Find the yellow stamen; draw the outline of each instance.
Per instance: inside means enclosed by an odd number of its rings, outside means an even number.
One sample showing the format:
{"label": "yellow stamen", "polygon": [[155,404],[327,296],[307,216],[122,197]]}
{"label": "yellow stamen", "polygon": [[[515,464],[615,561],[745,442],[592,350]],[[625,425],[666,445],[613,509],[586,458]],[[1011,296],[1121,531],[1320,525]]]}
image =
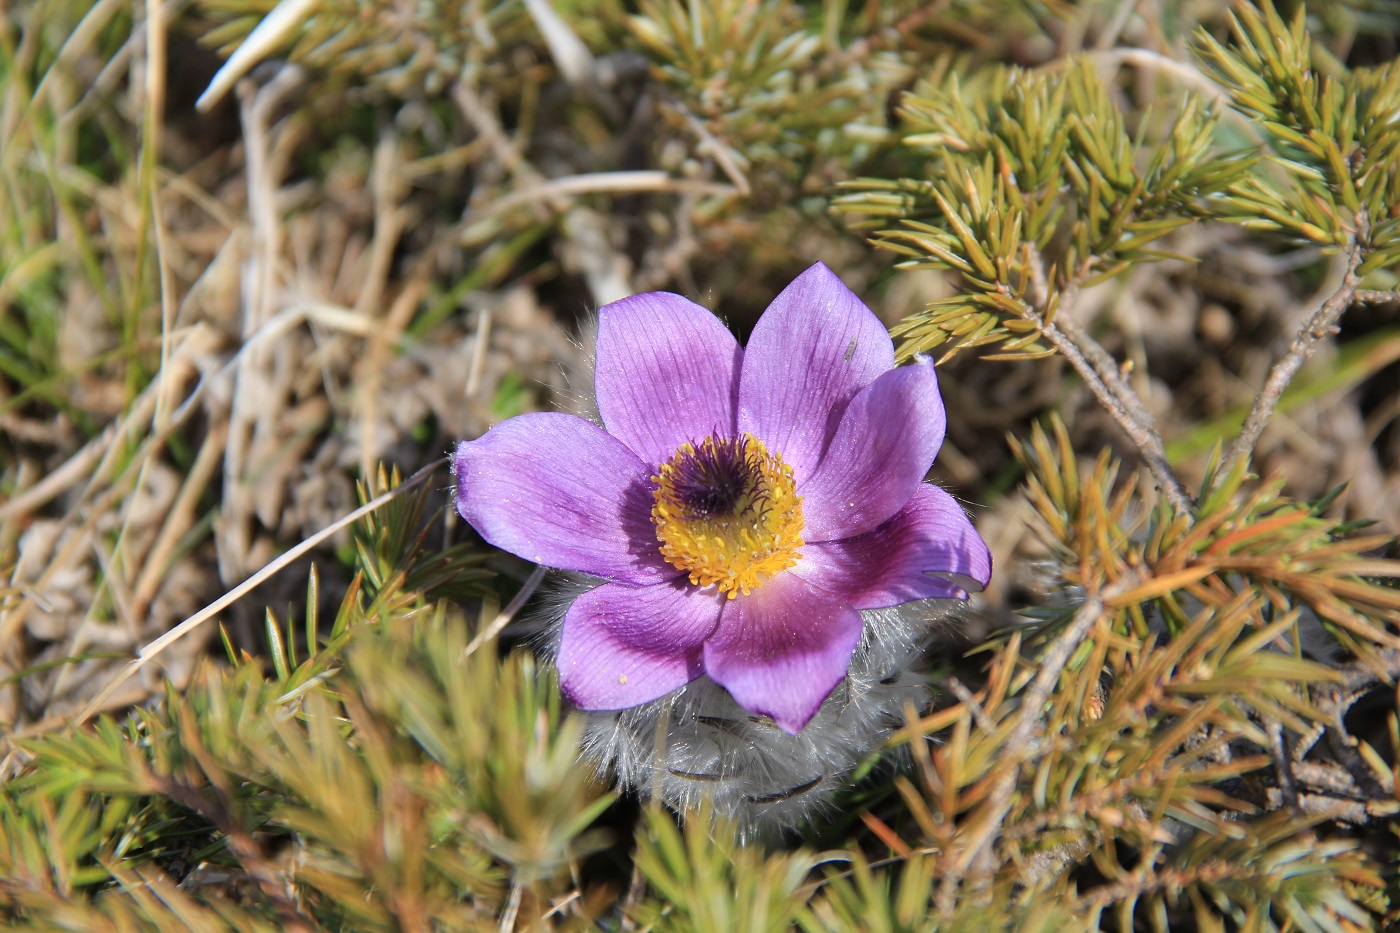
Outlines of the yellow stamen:
{"label": "yellow stamen", "polygon": [[715,584],[730,598],[749,593],[772,576],[798,563],[802,545],[803,515],[791,468],[754,436],[746,433],[736,438],[707,437],[698,444],[683,443],[652,479],[656,485],[652,515],[662,556],[674,566],[688,573],[691,583],[701,587]]}

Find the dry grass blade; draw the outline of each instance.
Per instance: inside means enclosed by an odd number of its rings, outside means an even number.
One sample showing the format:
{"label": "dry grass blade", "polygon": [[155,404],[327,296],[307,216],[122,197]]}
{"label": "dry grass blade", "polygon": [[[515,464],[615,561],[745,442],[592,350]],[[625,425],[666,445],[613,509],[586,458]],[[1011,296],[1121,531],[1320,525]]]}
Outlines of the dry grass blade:
{"label": "dry grass blade", "polygon": [[170,645],[191,632],[283,569],[339,532],[424,482],[447,463],[443,460],[422,468],[402,483],[304,540],[259,570],[242,583],[169,631],[141,648],[137,657],[127,664],[113,679],[108,682],[74,719],[75,724],[84,722],[101,709],[109,696]]}
{"label": "dry grass blade", "polygon": [[464,656],[469,656],[484,644],[498,637],[535,592],[547,571],[546,567],[536,567],[512,599],[491,622],[478,632],[464,650]]}

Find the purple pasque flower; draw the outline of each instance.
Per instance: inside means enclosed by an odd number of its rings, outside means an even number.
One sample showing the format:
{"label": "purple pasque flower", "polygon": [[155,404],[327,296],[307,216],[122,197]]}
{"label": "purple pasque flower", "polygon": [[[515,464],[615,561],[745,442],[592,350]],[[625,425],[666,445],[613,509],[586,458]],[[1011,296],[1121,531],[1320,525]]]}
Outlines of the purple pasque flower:
{"label": "purple pasque flower", "polygon": [[652,701],[705,674],[724,687],[744,709],[770,717],[790,734],[799,732],[845,675],[862,630],[861,612],[925,598],[967,598],[964,586],[986,586],[992,568],[988,549],[952,496],[924,480],[945,435],[945,415],[933,366],[925,360],[895,369],[892,339],[878,318],[820,262],[799,276],[769,305],[744,349],[713,313],[677,295],[657,292],[630,296],[600,309],[595,379],[601,426],[565,413],[533,413],[510,419],[457,449],[455,460],[459,512],[492,544],[540,564],[599,576],[607,581],[576,598],[565,615],[557,662],[563,694],[581,709],[623,709]]}

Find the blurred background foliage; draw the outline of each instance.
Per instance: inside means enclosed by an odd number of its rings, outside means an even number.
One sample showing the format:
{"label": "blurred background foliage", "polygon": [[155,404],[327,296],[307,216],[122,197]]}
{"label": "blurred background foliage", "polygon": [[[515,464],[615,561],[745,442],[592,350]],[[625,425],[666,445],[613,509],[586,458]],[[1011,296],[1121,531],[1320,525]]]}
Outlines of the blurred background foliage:
{"label": "blurred background foliage", "polygon": [[[1400,463],[1400,89],[1394,0],[1224,4],[1191,0],[823,0],[427,0],[0,0],[0,657],[0,917],[15,930],[476,930],[1382,929],[1397,919]],[[632,292],[666,287],[697,298],[743,330],[791,276],[820,258],[891,325],[901,354],[937,357],[951,425],[934,477],[968,503],[996,558],[997,578],[928,666],[941,700],[919,711],[824,816],[789,837],[746,846],[706,813],[676,816],[614,792],[575,761],[580,731],[530,647],[540,636],[531,567],[489,549],[452,519],[445,472],[398,476],[513,413],[574,404],[586,383],[589,309]],[[393,500],[345,528],[335,524],[374,496]]]}

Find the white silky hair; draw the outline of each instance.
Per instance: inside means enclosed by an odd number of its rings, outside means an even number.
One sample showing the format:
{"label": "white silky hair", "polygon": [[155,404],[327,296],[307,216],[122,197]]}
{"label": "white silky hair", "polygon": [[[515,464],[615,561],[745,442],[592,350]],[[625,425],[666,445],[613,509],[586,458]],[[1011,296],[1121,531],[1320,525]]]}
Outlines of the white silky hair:
{"label": "white silky hair", "polygon": [[[714,814],[734,820],[743,839],[774,838],[793,830],[830,808],[832,796],[866,758],[881,748],[892,733],[907,722],[908,711],[926,712],[933,690],[924,670],[929,647],[947,627],[946,618],[962,601],[926,600],[862,613],[864,627],[845,679],[832,691],[810,722],[796,736],[783,731],[769,718],[746,711],[718,684],[706,675],[649,703],[618,711],[580,711],[585,723],[581,757],[598,775],[648,800],[658,800],[683,814],[708,803]],[[601,581],[570,574],[553,591],[553,617],[543,649],[553,654],[559,643],[563,617],[574,598]]]}

